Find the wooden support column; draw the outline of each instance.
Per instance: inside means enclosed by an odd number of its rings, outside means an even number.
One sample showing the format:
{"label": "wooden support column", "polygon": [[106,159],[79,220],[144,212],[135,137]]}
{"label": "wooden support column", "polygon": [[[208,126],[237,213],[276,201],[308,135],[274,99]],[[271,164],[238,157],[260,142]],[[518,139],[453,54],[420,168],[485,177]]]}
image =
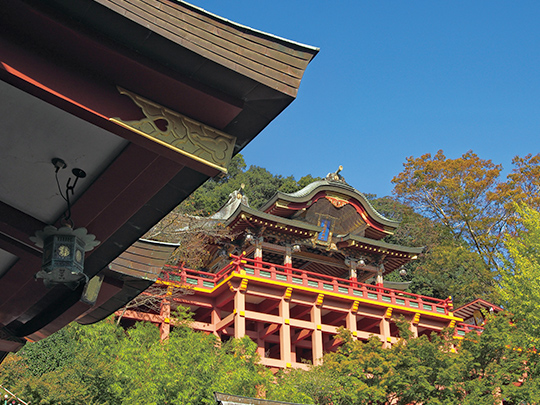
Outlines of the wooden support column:
{"label": "wooden support column", "polygon": [[257,353],[260,357],[261,359],[265,358],[265,341],[261,337],[263,334],[264,328],[264,324],[260,322],[256,322],[256,330],[257,336],[256,340],[257,348]]}
{"label": "wooden support column", "polygon": [[390,320],[392,312],[392,308],[388,308],[385,314],[381,320],[380,323],[380,333],[381,337],[383,340],[383,347],[388,348],[392,347],[391,346],[390,340],[391,336],[390,327]]}
{"label": "wooden support column", "polygon": [[279,307],[279,313],[282,320],[282,325],[280,329],[280,356],[281,360],[285,363],[286,367],[291,367],[292,360],[291,359],[291,348],[290,307],[289,298],[285,298],[291,295],[286,293],[286,296],[282,298]]}
{"label": "wooden support column", "polygon": [[313,365],[319,365],[322,363],[323,349],[322,326],[322,322],[321,311],[322,301],[324,296],[321,293],[318,298],[316,303],[312,306],[311,313],[311,321],[314,325],[314,331],[312,335],[312,341]]}
{"label": "wooden support column", "polygon": [[235,294],[234,299],[234,309],[235,313],[234,320],[234,338],[242,338],[245,334],[246,329],[245,314],[245,292],[240,289],[238,289]]}
{"label": "wooden support column", "polygon": [[213,328],[213,332],[215,336],[219,338],[221,337],[219,332],[216,330],[216,326],[221,320],[220,314],[217,308],[215,306],[212,308],[211,315],[211,323]]}
{"label": "wooden support column", "polygon": [[358,310],[359,302],[355,301],[352,306],[352,307],[347,314],[346,319],[346,326],[348,330],[350,330],[353,336],[353,339],[357,339],[357,318],[356,314]]}
{"label": "wooden support column", "polygon": [[260,237],[256,237],[255,239],[255,243],[254,260],[258,261],[262,261],[263,257],[263,252],[262,247],[264,240],[262,236]]}
{"label": "wooden support column", "polygon": [[291,244],[286,244],[285,248],[284,265],[284,266],[288,268],[292,268],[292,248]]}
{"label": "wooden support column", "polygon": [[160,326],[160,338],[162,341],[167,339],[169,337],[170,329],[170,302],[165,299],[161,301],[160,316],[162,320]]}

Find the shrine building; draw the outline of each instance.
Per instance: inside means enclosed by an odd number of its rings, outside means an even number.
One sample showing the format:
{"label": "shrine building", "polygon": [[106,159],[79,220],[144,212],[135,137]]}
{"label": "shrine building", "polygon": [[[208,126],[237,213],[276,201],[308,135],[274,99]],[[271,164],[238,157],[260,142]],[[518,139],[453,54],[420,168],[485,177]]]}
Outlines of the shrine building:
{"label": "shrine building", "polygon": [[[366,340],[374,334],[387,347],[399,339],[395,318],[401,316],[408,322],[415,337],[436,332],[464,320],[454,314],[452,299],[443,300],[404,292],[401,283],[385,282],[384,276],[398,269],[422,253],[423,247],[409,247],[383,242],[384,238],[396,230],[398,223],[379,214],[362,193],[346,183],[339,171],[310,184],[301,190],[290,194],[278,192],[259,209],[251,208],[247,197],[242,189],[232,193],[229,201],[209,220],[226,226],[233,235],[232,239],[216,241],[210,247],[210,256],[203,269],[195,270],[180,266],[166,266],[156,279],[156,286],[161,286],[163,299],[159,310],[143,306],[122,311],[122,322],[126,327],[137,321],[149,321],[159,325],[164,340],[174,324],[170,310],[179,305],[187,306],[193,314],[192,328],[214,334],[223,341],[248,335],[257,345],[262,364],[274,369],[291,367],[305,368],[308,361],[319,365],[324,352],[336,350],[341,341],[334,338],[342,326],[351,331],[354,339]],[[167,300],[167,291],[180,286],[187,287],[187,293]]]}

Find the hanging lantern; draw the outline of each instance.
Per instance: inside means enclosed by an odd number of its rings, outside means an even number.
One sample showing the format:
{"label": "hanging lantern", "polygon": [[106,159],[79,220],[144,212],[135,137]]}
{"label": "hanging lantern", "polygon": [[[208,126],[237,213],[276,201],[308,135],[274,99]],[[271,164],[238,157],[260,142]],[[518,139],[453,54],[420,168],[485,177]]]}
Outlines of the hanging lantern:
{"label": "hanging lantern", "polygon": [[84,272],[84,266],[85,252],[90,251],[101,242],[95,240],[95,235],[88,234],[86,228],[81,228],[73,229],[69,226],[65,226],[58,229],[53,226],[47,226],[41,231],[37,231],[35,236],[30,238],[38,247],[43,248],[43,254],[41,270],[34,277],[44,279],[45,286],[52,287],[57,284],[64,284],[73,289],[75,289],[83,279],[88,283],[88,277]]}

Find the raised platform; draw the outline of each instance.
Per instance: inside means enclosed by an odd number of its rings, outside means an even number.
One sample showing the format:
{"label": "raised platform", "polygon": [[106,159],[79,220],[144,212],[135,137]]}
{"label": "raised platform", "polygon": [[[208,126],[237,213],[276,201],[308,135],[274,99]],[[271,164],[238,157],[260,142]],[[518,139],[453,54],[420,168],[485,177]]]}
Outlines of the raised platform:
{"label": "raised platform", "polygon": [[[389,346],[398,340],[398,329],[393,319],[402,316],[409,324],[414,336],[438,332],[463,320],[453,314],[452,300],[443,300],[333,277],[237,256],[232,256],[232,262],[215,274],[178,267],[165,267],[156,283],[163,286],[163,304],[159,314],[145,308],[123,312],[124,323],[130,320],[149,321],[161,325],[162,338],[166,338],[168,332],[174,321],[171,317],[170,306],[181,305],[189,307],[193,313],[193,328],[205,332],[214,334],[223,340],[233,337],[239,338],[247,335],[257,343],[262,363],[272,368],[306,367],[306,361],[318,364],[324,352],[336,350],[341,343],[335,338],[340,327],[348,328],[356,339],[366,340],[373,335],[378,337],[384,345]],[[175,299],[170,304],[167,298],[167,287],[186,287],[186,295]]]}

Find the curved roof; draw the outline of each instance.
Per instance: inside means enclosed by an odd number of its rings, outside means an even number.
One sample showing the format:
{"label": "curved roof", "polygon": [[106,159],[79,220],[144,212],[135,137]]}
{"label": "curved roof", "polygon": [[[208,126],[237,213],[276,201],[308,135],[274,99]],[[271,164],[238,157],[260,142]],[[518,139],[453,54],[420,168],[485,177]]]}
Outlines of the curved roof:
{"label": "curved roof", "polygon": [[317,180],[298,191],[293,193],[283,193],[278,191],[260,210],[266,212],[270,212],[275,210],[278,201],[284,201],[294,203],[300,203],[307,202],[321,191],[327,191],[337,193],[347,197],[350,197],[358,201],[366,211],[369,216],[374,220],[384,226],[395,230],[400,222],[386,218],[375,210],[367,198],[360,192],[353,187],[341,181],[329,180]]}
{"label": "curved roof", "polygon": [[[150,38],[141,37],[136,45],[140,48],[145,48],[156,34],[192,52],[242,75],[293,97],[297,95],[301,79],[307,65],[318,52],[318,48],[297,43],[238,24],[182,1],[158,0],[96,0],[96,2],[116,11],[139,25],[147,28]],[[209,68],[204,60],[190,67],[190,77],[196,78]]]}

